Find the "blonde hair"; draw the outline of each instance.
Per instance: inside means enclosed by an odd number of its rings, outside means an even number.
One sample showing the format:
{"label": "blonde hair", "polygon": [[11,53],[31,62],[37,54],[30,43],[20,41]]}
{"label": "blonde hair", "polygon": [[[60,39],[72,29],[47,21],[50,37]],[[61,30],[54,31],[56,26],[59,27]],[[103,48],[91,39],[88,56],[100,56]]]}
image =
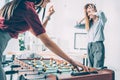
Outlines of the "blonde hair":
{"label": "blonde hair", "polygon": [[[2,7],[0,10],[0,16],[5,18],[6,20],[9,20],[13,16],[14,10],[19,6],[19,4],[27,0],[13,0],[13,1],[9,2]],[[35,3],[36,9],[38,14],[39,13],[41,8],[40,6],[40,4],[42,4],[44,0],[28,0],[28,1],[31,1],[32,2],[33,1]],[[37,4],[39,4],[39,6]],[[37,5],[37,6],[36,5]]]}
{"label": "blonde hair", "polygon": [[89,18],[85,9],[85,29],[88,31],[90,27],[90,23]]}

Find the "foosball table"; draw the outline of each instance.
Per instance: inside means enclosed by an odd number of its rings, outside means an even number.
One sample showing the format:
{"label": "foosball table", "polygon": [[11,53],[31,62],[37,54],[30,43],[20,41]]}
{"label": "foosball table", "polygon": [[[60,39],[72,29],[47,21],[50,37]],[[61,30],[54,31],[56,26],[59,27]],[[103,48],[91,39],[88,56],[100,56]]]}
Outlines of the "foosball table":
{"label": "foosball table", "polygon": [[75,69],[74,69],[72,65],[67,62],[63,60],[59,60],[51,58],[33,58],[23,59],[19,59],[15,58],[14,60],[14,64],[10,67],[12,68],[10,72],[9,70],[6,74],[11,74],[16,73],[20,76],[18,76],[18,80],[114,80],[114,71],[111,70],[106,68],[104,69],[96,69],[92,70],[92,68],[91,68],[90,72],[86,72],[82,71],[82,68],[80,72],[79,72]]}

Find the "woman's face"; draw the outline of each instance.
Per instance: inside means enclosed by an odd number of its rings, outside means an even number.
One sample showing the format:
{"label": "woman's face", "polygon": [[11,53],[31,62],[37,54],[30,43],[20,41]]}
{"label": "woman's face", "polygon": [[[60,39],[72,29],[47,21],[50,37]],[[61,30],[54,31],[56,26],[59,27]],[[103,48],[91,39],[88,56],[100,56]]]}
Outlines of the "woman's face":
{"label": "woman's face", "polygon": [[93,6],[91,5],[89,5],[87,9],[87,13],[90,19],[91,19],[95,18],[95,14],[96,12]]}
{"label": "woman's face", "polygon": [[44,8],[46,7],[46,5],[51,1],[49,0],[44,0],[42,5],[40,6]]}

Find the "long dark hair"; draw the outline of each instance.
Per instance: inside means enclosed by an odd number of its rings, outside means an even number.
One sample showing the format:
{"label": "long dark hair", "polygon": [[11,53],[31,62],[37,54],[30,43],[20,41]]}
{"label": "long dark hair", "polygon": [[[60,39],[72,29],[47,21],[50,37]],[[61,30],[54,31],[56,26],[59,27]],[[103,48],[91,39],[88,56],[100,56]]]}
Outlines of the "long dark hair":
{"label": "long dark hair", "polygon": [[[9,2],[3,6],[0,10],[0,16],[6,18],[4,19],[9,20],[13,15],[14,11],[19,5],[21,3],[25,1],[27,0],[25,0],[14,0],[10,2]],[[34,4],[36,5],[40,3],[42,4],[44,0],[28,0],[29,1],[36,3]],[[36,10],[38,14],[41,10],[40,4],[39,6],[36,6]]]}
{"label": "long dark hair", "polygon": [[92,22],[92,19],[91,21],[88,15],[87,10],[87,9],[90,5],[93,6],[95,11],[97,12],[96,6],[94,4],[90,3],[89,3],[84,6],[85,14],[85,27],[88,31],[90,27],[90,22]]}

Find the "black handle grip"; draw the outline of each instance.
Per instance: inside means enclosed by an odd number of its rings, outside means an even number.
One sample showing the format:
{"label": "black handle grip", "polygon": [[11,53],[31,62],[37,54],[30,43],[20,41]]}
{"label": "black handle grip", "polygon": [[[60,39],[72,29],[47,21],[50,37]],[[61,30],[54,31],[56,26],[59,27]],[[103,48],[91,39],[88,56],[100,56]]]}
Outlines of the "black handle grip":
{"label": "black handle grip", "polygon": [[5,73],[6,75],[18,73],[18,71],[13,71],[15,70],[11,71],[6,71]]}
{"label": "black handle grip", "polygon": [[90,74],[90,72],[72,72],[71,75],[73,76],[77,76]]}
{"label": "black handle grip", "polygon": [[20,65],[11,65],[11,68],[15,68],[22,67]]}

